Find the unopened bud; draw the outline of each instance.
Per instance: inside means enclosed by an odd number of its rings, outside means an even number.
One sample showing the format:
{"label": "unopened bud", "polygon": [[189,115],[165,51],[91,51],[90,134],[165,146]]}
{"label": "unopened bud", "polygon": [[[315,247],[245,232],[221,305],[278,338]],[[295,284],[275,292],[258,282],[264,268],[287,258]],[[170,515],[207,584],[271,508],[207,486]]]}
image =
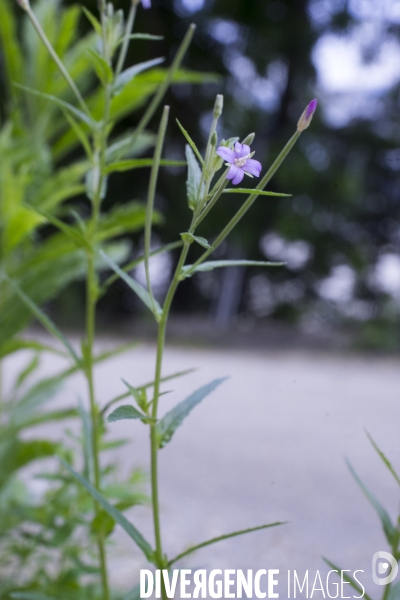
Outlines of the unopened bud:
{"label": "unopened bud", "polygon": [[218,94],[216,97],[216,99],[213,112],[213,116],[218,119],[221,115],[223,110],[223,95]]}
{"label": "unopened bud", "polygon": [[255,133],[250,133],[252,134],[247,135],[245,139],[244,139],[242,143],[250,146],[253,142],[255,138]]}
{"label": "unopened bud", "polygon": [[22,9],[27,10],[31,7],[30,6],[29,0],[16,0],[19,5],[20,5]]}
{"label": "unopened bud", "polygon": [[214,132],[211,137],[210,144],[214,147],[217,145],[218,141],[218,137],[216,132]]}
{"label": "unopened bud", "polygon": [[298,122],[297,126],[297,130],[301,132],[308,128],[310,124],[312,119],[318,103],[317,99],[313,99],[308,105],[302,114]]}

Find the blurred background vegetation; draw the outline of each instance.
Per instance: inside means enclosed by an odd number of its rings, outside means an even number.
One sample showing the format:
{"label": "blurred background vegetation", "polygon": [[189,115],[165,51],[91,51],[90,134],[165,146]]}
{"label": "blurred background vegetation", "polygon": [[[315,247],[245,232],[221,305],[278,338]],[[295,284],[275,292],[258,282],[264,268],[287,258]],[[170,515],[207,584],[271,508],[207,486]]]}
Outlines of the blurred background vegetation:
{"label": "blurred background vegetation", "polygon": [[[219,257],[284,260],[286,268],[263,271],[254,268],[203,273],[181,285],[174,308],[176,317],[202,316],[215,329],[229,328],[256,332],[263,321],[289,324],[305,335],[326,336],[339,331],[350,335],[352,343],[364,348],[392,350],[399,347],[400,269],[400,212],[399,45],[400,12],[395,3],[352,0],[153,0],[153,10],[139,12],[135,30],[165,36],[164,42],[132,44],[128,64],[164,55],[169,63],[190,21],[199,26],[185,65],[191,69],[219,74],[219,80],[198,85],[174,85],[166,97],[173,117],[177,117],[201,149],[205,145],[215,93],[224,92],[225,107],[219,130],[221,139],[256,132],[253,148],[264,167],[268,166],[294,130],[299,115],[313,96],[320,100],[313,123],[271,183],[271,190],[293,194],[291,199],[261,198],[219,252]],[[161,172],[156,206],[166,219],[155,228],[160,245],[174,240],[187,221],[184,168],[173,167]],[[100,324],[108,328],[142,321],[146,318],[122,282],[117,282],[100,305]],[[114,175],[105,204],[106,208],[136,199],[145,199],[149,173],[145,169]],[[71,284],[53,306],[55,317],[76,326],[80,321],[84,305],[84,287],[80,282]],[[222,198],[201,234],[211,240],[242,200]],[[172,254],[154,257],[152,267],[156,290],[162,297],[176,257]],[[170,123],[165,158],[184,159],[184,140],[173,118]],[[132,234],[132,258],[141,253],[141,232]],[[140,110],[119,124],[121,133],[140,119]],[[59,159],[64,166],[80,157],[75,148]],[[96,0],[86,0],[83,4],[95,13]],[[83,210],[86,204],[83,196],[72,201]],[[84,17],[79,20],[82,31],[90,28]],[[129,0],[114,3],[127,10]],[[139,267],[135,276],[142,281],[143,273]]]}

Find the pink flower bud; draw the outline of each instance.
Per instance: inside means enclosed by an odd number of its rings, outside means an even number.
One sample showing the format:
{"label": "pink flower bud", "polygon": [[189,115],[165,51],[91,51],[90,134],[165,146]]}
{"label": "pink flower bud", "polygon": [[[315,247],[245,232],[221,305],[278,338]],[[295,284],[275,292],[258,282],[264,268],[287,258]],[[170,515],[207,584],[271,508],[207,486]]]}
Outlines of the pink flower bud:
{"label": "pink flower bud", "polygon": [[317,99],[313,99],[308,105],[302,114],[298,122],[297,126],[297,130],[301,132],[308,128],[310,124],[313,117],[315,111],[317,107],[318,101]]}

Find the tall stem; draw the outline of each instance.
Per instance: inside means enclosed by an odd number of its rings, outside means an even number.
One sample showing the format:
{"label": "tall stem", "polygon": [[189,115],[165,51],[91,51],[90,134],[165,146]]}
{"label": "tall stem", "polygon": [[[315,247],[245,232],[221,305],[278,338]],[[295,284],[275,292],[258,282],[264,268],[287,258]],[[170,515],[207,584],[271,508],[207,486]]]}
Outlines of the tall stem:
{"label": "tall stem", "polygon": [[[179,275],[184,264],[187,256],[190,244],[185,243],[182,250],[176,269],[165,300],[161,318],[158,328],[158,334],[156,364],[154,383],[154,395],[152,407],[152,417],[157,420],[158,408],[158,403],[160,391],[162,365],[165,342],[166,327],[171,306],[176,290],[179,284]],[[157,567],[161,569],[166,567],[163,552],[159,508],[158,475],[158,439],[156,427],[153,423],[150,430],[151,452],[151,473],[152,503],[157,562]],[[167,598],[163,586],[162,591],[163,599]]]}
{"label": "tall stem", "polygon": [[131,1],[131,5],[127,20],[122,44],[115,72],[116,76],[120,74],[124,65],[128,49],[130,36],[133,28],[136,14],[137,4],[132,0]]}
{"label": "tall stem", "polygon": [[[87,254],[88,265],[87,278],[86,332],[86,374],[88,386],[92,432],[92,444],[94,468],[94,485],[97,490],[101,490],[101,475],[99,453],[99,435],[100,413],[96,398],[93,371],[93,356],[96,321],[96,307],[99,294],[95,262],[97,246],[97,232],[99,220],[103,185],[105,177],[107,140],[108,140],[108,125],[110,114],[111,92],[110,84],[104,88],[105,99],[102,126],[99,139],[94,139],[94,154],[96,162],[92,167],[98,171],[98,178],[92,201],[92,214],[89,226],[89,240],[90,249]],[[105,545],[103,536],[99,533],[97,541],[103,596],[103,600],[110,600],[110,595],[107,568]],[[102,10],[104,57],[109,63],[106,43],[104,14]],[[99,504],[95,502],[95,515],[99,514]]]}

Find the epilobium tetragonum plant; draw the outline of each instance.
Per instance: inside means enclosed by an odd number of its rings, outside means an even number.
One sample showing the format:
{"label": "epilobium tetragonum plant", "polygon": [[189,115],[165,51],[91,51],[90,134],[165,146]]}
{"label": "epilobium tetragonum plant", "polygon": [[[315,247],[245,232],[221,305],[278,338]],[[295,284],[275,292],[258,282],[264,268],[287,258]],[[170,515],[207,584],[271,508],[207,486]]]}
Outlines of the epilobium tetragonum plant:
{"label": "epilobium tetragonum plant", "polygon": [[[150,270],[152,225],[156,218],[154,202],[160,165],[176,164],[162,158],[164,142],[169,116],[169,107],[164,106],[155,145],[148,190],[145,223],[143,258],[146,276],[146,287],[127,274],[135,264],[129,263],[121,267],[102,242],[101,227],[101,211],[109,176],[114,172],[141,166],[136,159],[125,159],[155,113],[185,54],[196,28],[191,25],[171,66],[135,130],[121,140],[110,145],[109,139],[114,119],[114,100],[127,85],[133,85],[138,73],[159,63],[159,58],[123,70],[129,39],[152,36],[131,33],[139,0],[133,0],[125,24],[121,11],[115,11],[112,4],[100,0],[100,20],[86,10],[85,12],[95,31],[98,46],[90,51],[93,65],[102,87],[101,111],[94,114],[92,104],[85,99],[46,35],[27,0],[20,0],[18,4],[24,9],[75,98],[75,104],[33,90],[29,91],[61,107],[86,153],[88,168],[85,176],[86,192],[91,204],[91,216],[86,222],[76,214],[76,226],[70,226],[44,211],[37,211],[67,235],[86,257],[86,334],[79,353],[41,310],[19,289],[20,296],[38,318],[64,345],[75,365],[86,376],[90,411],[89,446],[93,468],[82,476],[65,461],[65,466],[94,498],[95,522],[104,513],[123,527],[151,563],[158,569],[168,569],[179,560],[199,548],[230,537],[280,524],[269,523],[202,542],[174,557],[168,557],[163,546],[159,505],[158,472],[158,455],[193,408],[222,383],[225,378],[217,379],[201,387],[161,418],[158,409],[163,380],[162,367],[167,325],[172,302],[180,282],[198,272],[233,266],[277,267],[279,263],[248,261],[207,260],[244,216],[259,196],[287,196],[264,189],[311,120],[316,107],[316,99],[311,102],[299,120],[297,130],[255,188],[228,187],[230,181],[235,186],[242,182],[245,175],[260,178],[262,168],[250,148],[255,134],[250,134],[241,142],[236,138],[218,141],[217,125],[223,109],[223,96],[217,95],[206,150],[203,156],[185,128],[178,123],[186,142],[187,188],[188,207],[191,212],[187,231],[180,233],[180,239],[156,252],[180,248],[180,255],[166,295],[162,303],[154,296]],[[93,369],[96,308],[97,301],[118,276],[124,281],[151,312],[158,326],[157,351],[153,383],[139,389],[126,380],[127,393],[110,401],[101,412],[96,399]],[[140,532],[107,497],[104,491],[99,458],[99,443],[105,412],[124,397],[131,397],[135,404],[121,405],[108,415],[108,422],[129,419],[140,421],[149,429],[151,457],[151,496],[155,537],[154,544],[147,541]],[[220,196],[229,192],[247,196],[240,208],[211,243],[197,233],[202,221],[209,216]],[[101,585],[101,599],[107,600],[111,598],[108,580],[105,535],[101,528],[96,535]],[[107,265],[115,273],[101,286],[98,275],[99,265]],[[200,245],[205,250],[195,262],[187,261],[192,244]],[[150,0],[142,0],[143,8],[150,8]],[[164,599],[167,593],[162,589]]]}

